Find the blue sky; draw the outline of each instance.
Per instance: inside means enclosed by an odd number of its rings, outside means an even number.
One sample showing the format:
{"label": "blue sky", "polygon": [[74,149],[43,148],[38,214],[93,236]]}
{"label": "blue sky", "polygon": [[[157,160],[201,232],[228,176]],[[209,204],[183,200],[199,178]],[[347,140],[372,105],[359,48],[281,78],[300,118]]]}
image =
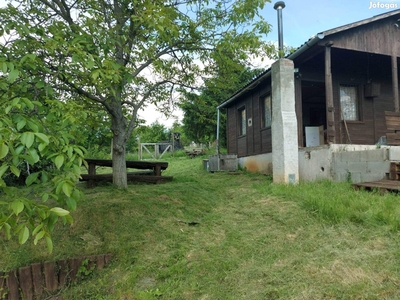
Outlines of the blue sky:
{"label": "blue sky", "polygon": [[[400,0],[394,1],[346,0],[285,0],[286,7],[282,10],[283,22],[283,39],[285,45],[297,48],[314,35],[320,32],[368,18],[400,8]],[[268,35],[266,39],[270,41],[278,41],[277,18],[277,12],[273,7],[277,1],[272,1],[263,8],[262,13],[267,22],[273,26],[273,30]]]}

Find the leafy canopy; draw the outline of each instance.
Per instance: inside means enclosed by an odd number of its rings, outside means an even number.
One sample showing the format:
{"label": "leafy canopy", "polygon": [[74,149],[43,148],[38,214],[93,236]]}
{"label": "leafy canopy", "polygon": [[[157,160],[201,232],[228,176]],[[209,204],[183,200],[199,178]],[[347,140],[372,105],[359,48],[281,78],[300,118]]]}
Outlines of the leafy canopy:
{"label": "leafy canopy", "polygon": [[0,110],[0,154],[2,159],[0,169],[1,178],[10,172],[17,176],[21,174],[23,164],[32,166],[43,160],[49,161],[55,167],[28,174],[26,185],[42,182],[49,185],[39,193],[44,202],[52,198],[61,205],[57,208],[39,204],[9,187],[1,179],[1,189],[8,199],[0,204],[7,209],[0,213],[0,226],[8,237],[13,233],[18,234],[21,244],[32,234],[37,241],[45,236],[50,246],[50,233],[57,218],[71,221],[66,208],[74,209],[80,194],[75,185],[83,161],[84,153],[78,142],[82,141],[82,136],[76,124],[91,117],[89,113],[101,110],[100,116],[108,115],[113,148],[112,152],[114,184],[122,188],[127,186],[125,160],[127,142],[138,122],[137,111],[150,103],[166,109],[176,100],[179,93],[201,86],[204,78],[209,78],[218,73],[219,67],[233,58],[244,62],[250,55],[268,53],[271,48],[262,39],[269,30],[269,26],[258,13],[267,0],[183,1],[137,0],[29,0],[14,0],[0,10]]}

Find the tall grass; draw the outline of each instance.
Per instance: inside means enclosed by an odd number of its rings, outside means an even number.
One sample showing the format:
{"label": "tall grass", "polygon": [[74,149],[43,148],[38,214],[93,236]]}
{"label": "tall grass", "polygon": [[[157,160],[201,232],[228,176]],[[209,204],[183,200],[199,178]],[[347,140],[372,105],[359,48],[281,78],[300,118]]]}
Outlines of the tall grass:
{"label": "tall grass", "polygon": [[114,258],[112,263],[100,272],[93,272],[79,283],[60,292],[67,299],[186,299],[300,299],[400,299],[400,269],[398,265],[400,257],[399,210],[397,206],[398,195],[356,191],[347,183],[318,182],[304,183],[294,186],[273,184],[268,177],[243,171],[231,173],[223,172],[208,173],[203,168],[202,157],[191,159],[185,156],[164,158],[170,163],[165,175],[174,176],[174,181],[158,185],[132,184],[122,191],[107,184],[89,190],[82,186],[86,196],[73,214],[75,222],[72,227],[59,226],[54,237],[54,253],[49,256],[45,250],[45,245],[19,247],[12,242],[0,242],[0,270],[11,269],[39,261],[112,252]]}
{"label": "tall grass", "polygon": [[332,223],[351,222],[368,226],[375,226],[386,225],[396,232],[400,229],[400,213],[399,198],[397,194],[391,193],[383,194],[377,191],[372,192],[363,190],[357,191],[353,190],[350,183],[336,183],[329,181],[301,183],[297,186],[283,185],[271,185],[267,189],[271,194],[298,202],[300,206],[306,210],[311,214],[321,219]]}

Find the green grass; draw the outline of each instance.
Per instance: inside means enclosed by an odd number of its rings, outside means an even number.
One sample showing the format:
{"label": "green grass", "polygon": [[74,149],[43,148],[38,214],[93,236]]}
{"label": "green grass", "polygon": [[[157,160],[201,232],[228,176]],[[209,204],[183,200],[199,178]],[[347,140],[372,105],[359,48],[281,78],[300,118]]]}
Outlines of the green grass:
{"label": "green grass", "polygon": [[[112,252],[114,261],[104,270],[91,274],[85,280],[62,291],[64,299],[400,299],[400,267],[399,197],[392,194],[381,195],[363,191],[354,191],[348,183],[316,182],[289,186],[272,184],[268,177],[245,172],[229,173],[207,173],[202,166],[202,157],[191,159],[181,156],[167,159],[170,164],[164,175],[175,176],[172,182],[157,185],[131,184],[127,190],[119,190],[107,184],[89,190],[82,184],[86,196],[73,214],[75,222],[72,227],[59,226],[54,237],[54,253],[50,256],[45,253],[45,245],[16,247],[15,243],[2,241],[0,245],[0,270],[19,267],[38,261]],[[184,222],[198,222],[192,226]]]}

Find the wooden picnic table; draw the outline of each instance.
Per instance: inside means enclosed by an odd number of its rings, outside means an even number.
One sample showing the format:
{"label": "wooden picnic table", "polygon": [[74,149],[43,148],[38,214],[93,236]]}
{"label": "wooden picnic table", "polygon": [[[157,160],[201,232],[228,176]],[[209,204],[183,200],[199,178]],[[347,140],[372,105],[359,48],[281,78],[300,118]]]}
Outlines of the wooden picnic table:
{"label": "wooden picnic table", "polygon": [[[126,163],[126,168],[130,168],[142,170],[147,170],[140,172],[128,172],[127,177],[128,181],[136,181],[156,183],[172,180],[172,176],[162,176],[162,172],[168,168],[168,162],[140,161],[132,161],[128,160]],[[105,167],[112,167],[112,160],[98,159],[84,159],[88,164],[88,174],[81,174],[81,181],[88,181],[88,187],[94,187],[96,181],[112,181],[112,174],[96,174],[96,167],[100,166]]]}

